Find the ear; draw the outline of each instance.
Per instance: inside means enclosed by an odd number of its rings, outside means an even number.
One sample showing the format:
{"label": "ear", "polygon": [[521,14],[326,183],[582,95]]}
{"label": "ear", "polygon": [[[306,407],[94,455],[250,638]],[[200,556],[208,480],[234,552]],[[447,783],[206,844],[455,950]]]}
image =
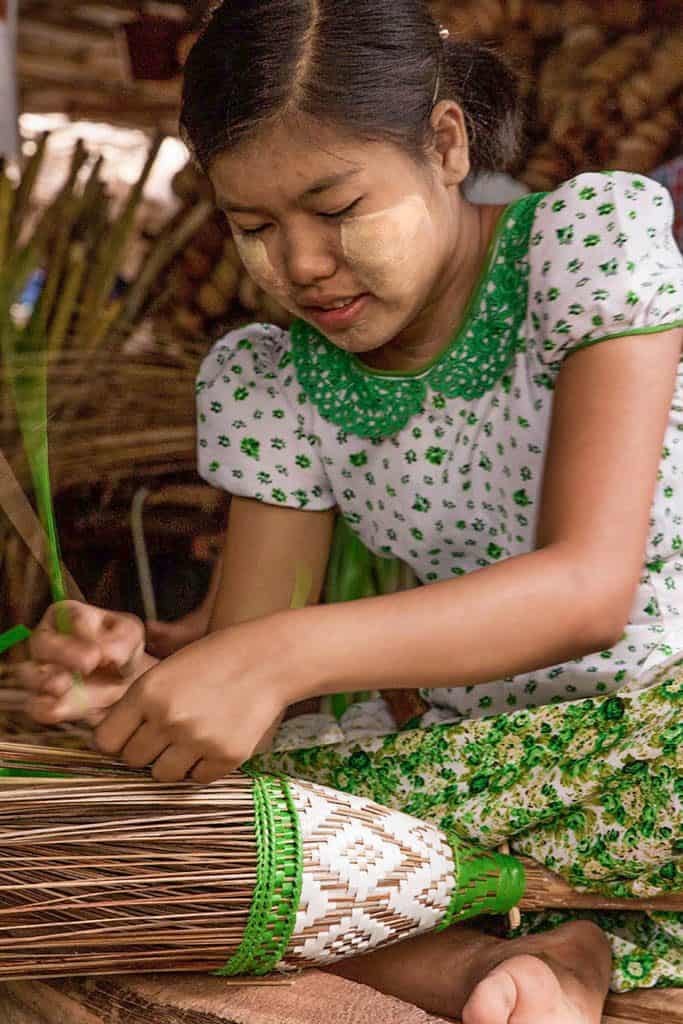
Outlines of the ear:
{"label": "ear", "polygon": [[459,185],[467,176],[470,170],[469,145],[465,118],[462,109],[454,100],[443,100],[435,105],[430,118],[433,134],[431,149],[432,155],[441,173],[444,185],[449,186]]}

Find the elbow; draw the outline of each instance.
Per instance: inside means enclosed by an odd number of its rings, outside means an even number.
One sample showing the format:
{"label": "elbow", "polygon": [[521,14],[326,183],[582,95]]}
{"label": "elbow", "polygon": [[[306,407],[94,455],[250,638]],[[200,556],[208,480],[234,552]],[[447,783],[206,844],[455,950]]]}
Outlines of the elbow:
{"label": "elbow", "polygon": [[584,633],[585,642],[582,646],[581,654],[586,655],[608,650],[614,646],[623,638],[629,617],[615,617],[614,612],[606,608],[602,614],[597,614],[592,622],[586,625]]}
{"label": "elbow", "polygon": [[582,656],[610,649],[622,639],[628,623],[636,587],[632,581],[620,581],[614,580],[606,587],[604,579],[600,579],[601,574],[593,567],[584,572],[580,571],[575,576],[575,607],[578,611],[577,620],[575,624],[578,654]]}

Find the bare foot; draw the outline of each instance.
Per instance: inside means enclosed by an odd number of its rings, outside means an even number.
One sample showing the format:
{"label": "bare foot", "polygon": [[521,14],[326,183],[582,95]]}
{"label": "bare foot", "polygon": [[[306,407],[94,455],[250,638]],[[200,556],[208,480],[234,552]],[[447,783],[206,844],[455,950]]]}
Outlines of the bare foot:
{"label": "bare foot", "polygon": [[[539,952],[518,953],[500,961],[473,989],[462,1011],[462,1024],[600,1024],[608,984],[611,958],[606,939],[600,930],[588,922],[574,922],[545,935],[535,936],[534,940],[546,940],[545,944],[539,943]],[[523,939],[508,944],[507,954],[518,943],[531,944]]]}
{"label": "bare foot", "polygon": [[416,1005],[431,1014],[462,1020],[463,1024],[599,1024],[610,977],[611,953],[605,936],[599,928],[587,921],[574,921],[542,934],[504,941],[463,926],[456,926],[439,933],[431,933],[336,964],[328,969],[333,973],[362,983]]}

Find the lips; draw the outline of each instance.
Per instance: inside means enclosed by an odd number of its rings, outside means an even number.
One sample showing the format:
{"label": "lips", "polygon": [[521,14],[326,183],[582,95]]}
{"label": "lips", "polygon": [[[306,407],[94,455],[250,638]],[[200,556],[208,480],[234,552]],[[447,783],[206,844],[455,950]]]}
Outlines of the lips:
{"label": "lips", "polygon": [[301,308],[328,311],[348,305],[360,296],[356,295],[354,296],[331,298],[313,303],[309,302],[301,305]]}
{"label": "lips", "polygon": [[305,307],[307,317],[313,321],[324,330],[344,329],[350,326],[364,310],[371,297],[366,293],[348,300],[342,305],[337,308],[322,308],[318,306],[309,306]]}

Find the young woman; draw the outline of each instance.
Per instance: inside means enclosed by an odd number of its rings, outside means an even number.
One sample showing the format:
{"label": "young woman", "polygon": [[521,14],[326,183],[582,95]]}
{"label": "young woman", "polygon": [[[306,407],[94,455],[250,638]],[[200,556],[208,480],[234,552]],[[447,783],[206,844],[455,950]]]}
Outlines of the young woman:
{"label": "young woman", "polygon": [[[678,669],[652,673],[683,648],[683,380],[681,369],[683,265],[671,235],[671,202],[665,190],[640,175],[585,173],[548,193],[523,197],[506,207],[470,205],[459,190],[470,171],[504,169],[514,152],[520,119],[514,77],[493,54],[440,36],[422,0],[245,0],[218,5],[187,63],[182,124],[197,161],[208,171],[249,273],[297,317],[291,332],[257,323],[228,335],[206,357],[198,381],[199,465],[203,477],[235,496],[209,634],[158,664],[142,656],[143,628],[133,619],[74,605],[74,636],[57,636],[51,611],[33,639],[34,662],[23,669],[35,716],[49,722],[83,714],[67,670],[84,671],[100,747],[164,779],[214,780],[263,749],[285,706],[311,695],[420,685],[431,707],[420,730],[285,755],[263,754],[259,762],[362,793],[495,844],[504,837],[574,881],[626,896],[681,889],[676,759],[683,677]],[[468,1024],[598,1024],[610,973],[610,950],[602,930],[576,920],[547,933],[504,941],[459,927],[345,963],[338,971]],[[326,567],[335,508],[375,553],[402,557],[426,585],[415,591],[342,605],[288,611],[297,566],[311,568],[316,602]],[[680,920],[624,915],[601,920],[610,935],[615,985],[681,983]]]}

